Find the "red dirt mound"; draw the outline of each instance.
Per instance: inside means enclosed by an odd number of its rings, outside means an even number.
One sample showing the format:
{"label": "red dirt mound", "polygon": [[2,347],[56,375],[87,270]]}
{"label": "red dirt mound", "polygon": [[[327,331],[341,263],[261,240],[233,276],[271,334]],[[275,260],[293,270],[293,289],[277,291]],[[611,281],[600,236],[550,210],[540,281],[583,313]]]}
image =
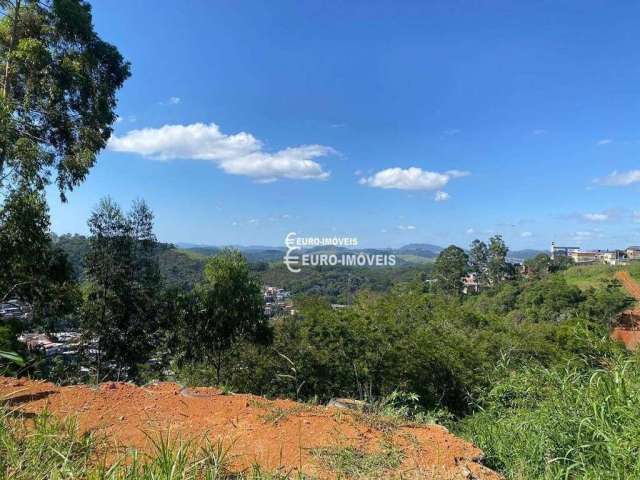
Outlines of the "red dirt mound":
{"label": "red dirt mound", "polygon": [[[635,351],[640,345],[640,306],[636,305],[634,308],[623,311],[619,314],[609,336],[614,340],[622,342],[628,350]],[[618,271],[615,275],[630,295],[635,299],[640,301],[640,286],[630,275],[628,271]]]}
{"label": "red dirt mound", "polygon": [[184,389],[173,383],[162,383],[142,388],[126,383],[107,383],[95,388],[84,386],[59,387],[49,383],[0,377],[0,397],[11,409],[28,414],[39,412],[46,408],[58,417],[76,417],[82,432],[91,431],[118,447],[133,447],[143,450],[150,448],[148,435],[168,432],[183,439],[202,440],[206,435],[213,441],[220,439],[230,445],[234,456],[234,469],[243,470],[256,463],[268,470],[296,474],[300,472],[320,478],[335,478],[335,472],[331,472],[314,453],[315,449],[353,447],[365,452],[379,452],[385,440],[403,451],[400,468],[384,474],[384,478],[461,478],[500,479],[496,473],[480,465],[482,453],[478,448],[456,437],[440,426],[394,425],[372,420],[362,414],[328,407],[306,405],[287,400],[272,401],[252,395],[224,395],[218,390],[210,388]]}

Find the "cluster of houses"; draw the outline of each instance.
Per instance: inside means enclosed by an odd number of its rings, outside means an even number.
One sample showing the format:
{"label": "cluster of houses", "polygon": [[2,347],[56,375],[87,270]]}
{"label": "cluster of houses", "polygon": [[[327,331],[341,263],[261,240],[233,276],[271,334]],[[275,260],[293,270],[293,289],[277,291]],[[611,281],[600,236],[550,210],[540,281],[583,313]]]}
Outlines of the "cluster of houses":
{"label": "cluster of houses", "polygon": [[601,263],[611,265],[625,265],[631,262],[640,260],[640,246],[630,246],[623,250],[583,250],[579,247],[569,247],[557,246],[552,241],[551,248],[551,258],[555,259],[559,257],[566,257],[570,258],[577,264],[592,264]]}
{"label": "cluster of houses", "polygon": [[270,286],[265,286],[263,289],[264,305],[264,312],[267,317],[271,317],[283,314],[295,315],[290,293],[284,289]]}
{"label": "cluster of houses", "polygon": [[9,319],[30,320],[32,313],[32,309],[30,305],[17,299],[11,299],[0,303],[0,319]]}
{"label": "cluster of houses", "polygon": [[81,346],[81,335],[77,332],[58,332],[50,335],[43,333],[23,333],[17,339],[26,345],[27,350],[37,352],[43,353],[46,357],[50,357],[60,355],[66,359],[72,359],[76,357]]}

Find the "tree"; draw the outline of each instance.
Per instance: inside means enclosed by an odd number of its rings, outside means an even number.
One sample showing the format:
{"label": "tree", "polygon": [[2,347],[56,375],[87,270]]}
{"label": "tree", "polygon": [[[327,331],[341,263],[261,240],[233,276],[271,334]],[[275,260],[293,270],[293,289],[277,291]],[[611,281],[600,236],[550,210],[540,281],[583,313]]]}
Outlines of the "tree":
{"label": "tree", "polygon": [[434,265],[434,277],[437,289],[449,295],[460,295],[463,285],[463,278],[467,271],[468,255],[460,248],[454,245],[451,245],[439,253]]}
{"label": "tree", "polygon": [[55,170],[55,182],[64,201],[66,192],[83,181],[95,161],[97,153],[107,145],[115,119],[116,93],[129,75],[129,65],[114,46],[102,40],[93,29],[90,5],[82,0],[53,0],[48,5],[38,0],[0,0],[0,189],[9,179],[9,185],[29,186],[36,189],[43,189],[51,180],[51,172]]}
{"label": "tree", "polygon": [[247,261],[238,251],[226,249],[208,261],[204,274],[204,280],[196,286],[191,302],[186,305],[188,311],[182,318],[180,329],[182,360],[190,362],[200,362],[214,365],[216,372],[216,382],[221,383],[224,354],[238,338],[246,338],[257,341],[265,341],[269,336],[269,330],[263,311],[263,301],[260,286],[251,272]]}
{"label": "tree", "polygon": [[481,285],[486,285],[487,281],[489,256],[489,252],[486,244],[480,240],[477,239],[472,242],[469,253],[469,264],[471,271],[475,273],[478,281]]}
{"label": "tree", "polygon": [[0,269],[0,300],[13,295],[31,297],[33,283],[46,262],[47,253],[50,240],[48,233],[50,222],[47,206],[43,195],[26,189],[16,189],[8,195],[4,204],[0,210],[0,262],[4,267]]}
{"label": "tree", "polygon": [[508,252],[508,248],[500,235],[495,235],[489,239],[488,254],[488,260],[487,271],[490,284],[495,286],[504,281],[510,272],[510,267],[506,260]]}
{"label": "tree", "polygon": [[530,278],[536,279],[540,279],[547,276],[552,270],[552,260],[547,254],[541,253],[534,257],[526,260],[524,263],[527,269],[528,274]]}
{"label": "tree", "polygon": [[53,323],[57,318],[74,310],[79,300],[79,293],[66,255],[59,249],[53,247],[49,230],[50,223],[47,206],[42,192],[37,192],[24,188],[12,190],[0,210],[0,263],[3,267],[0,271],[0,301],[13,297],[17,297],[32,304],[33,321],[48,330],[52,329]]}
{"label": "tree", "polygon": [[135,202],[129,214],[125,215],[117,204],[108,198],[102,200],[89,219],[89,227],[91,234],[89,250],[85,261],[88,284],[86,299],[83,310],[82,323],[86,338],[98,340],[98,355],[97,368],[99,377],[105,360],[115,365],[115,373],[118,378],[126,371],[130,377],[136,378],[138,365],[146,361],[154,349],[157,330],[157,305],[161,284],[161,279],[156,254],[156,240],[153,234],[153,214],[144,202]]}

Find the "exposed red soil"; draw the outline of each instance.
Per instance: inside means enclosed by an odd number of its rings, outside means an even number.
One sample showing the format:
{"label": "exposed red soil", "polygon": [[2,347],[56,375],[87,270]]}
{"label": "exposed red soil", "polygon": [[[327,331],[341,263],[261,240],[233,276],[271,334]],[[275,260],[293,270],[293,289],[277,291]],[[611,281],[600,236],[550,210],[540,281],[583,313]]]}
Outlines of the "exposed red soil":
{"label": "exposed red soil", "polygon": [[[628,350],[635,351],[640,345],[640,305],[636,304],[633,308],[621,312],[616,319],[616,322],[610,333],[610,337],[614,340],[622,342]],[[640,286],[630,275],[628,271],[619,271],[614,275],[623,285],[626,290],[635,300],[640,301]]]}
{"label": "exposed red soil", "polygon": [[172,436],[199,441],[207,437],[214,441],[220,439],[232,447],[234,468],[240,471],[257,463],[267,470],[295,474],[299,472],[321,478],[335,478],[335,472],[331,472],[313,456],[313,449],[352,446],[371,452],[378,450],[385,439],[404,451],[404,459],[397,471],[384,473],[384,478],[458,478],[499,479],[499,475],[481,465],[482,451],[439,426],[402,425],[392,428],[367,421],[358,413],[327,407],[306,405],[287,400],[267,400],[261,397],[241,394],[227,395],[212,387],[185,391],[177,384],[163,383],[141,388],[127,383],[107,383],[95,388],[86,385],[61,387],[46,382],[0,377],[0,398],[14,410],[28,415],[47,409],[57,417],[75,417],[82,432],[92,432],[108,441],[114,453],[125,447],[134,447],[144,451],[150,449],[149,437],[169,432]]}
{"label": "exposed red soil", "polygon": [[628,271],[618,271],[615,275],[616,279],[617,279],[622,283],[624,287],[633,298],[640,301],[640,286],[631,276]]}

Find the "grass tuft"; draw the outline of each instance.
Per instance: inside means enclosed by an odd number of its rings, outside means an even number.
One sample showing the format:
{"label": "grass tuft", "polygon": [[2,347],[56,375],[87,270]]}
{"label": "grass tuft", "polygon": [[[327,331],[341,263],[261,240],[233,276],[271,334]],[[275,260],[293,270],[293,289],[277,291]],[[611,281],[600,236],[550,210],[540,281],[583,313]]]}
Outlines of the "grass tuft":
{"label": "grass tuft", "polygon": [[393,445],[391,441],[386,440],[382,442],[380,451],[373,452],[369,452],[354,446],[340,446],[315,449],[311,452],[317,460],[318,459],[325,468],[347,478],[365,478],[369,479],[380,478],[386,478],[386,473],[399,467],[404,459],[404,455],[401,449]]}

